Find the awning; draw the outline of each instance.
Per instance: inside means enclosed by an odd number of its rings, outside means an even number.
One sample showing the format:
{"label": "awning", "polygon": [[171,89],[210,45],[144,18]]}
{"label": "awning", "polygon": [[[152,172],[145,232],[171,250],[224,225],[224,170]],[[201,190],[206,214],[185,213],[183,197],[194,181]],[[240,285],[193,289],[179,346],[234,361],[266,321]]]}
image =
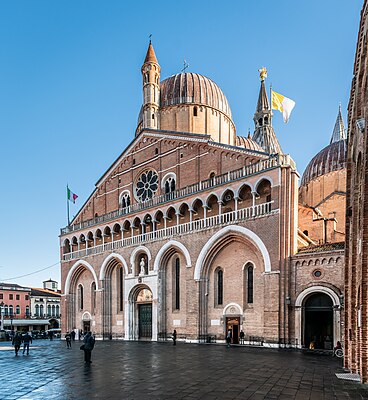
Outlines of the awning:
{"label": "awning", "polygon": [[50,325],[49,321],[48,320],[28,319],[13,319],[13,321],[6,319],[8,320],[4,320],[4,326],[21,326],[40,325]]}

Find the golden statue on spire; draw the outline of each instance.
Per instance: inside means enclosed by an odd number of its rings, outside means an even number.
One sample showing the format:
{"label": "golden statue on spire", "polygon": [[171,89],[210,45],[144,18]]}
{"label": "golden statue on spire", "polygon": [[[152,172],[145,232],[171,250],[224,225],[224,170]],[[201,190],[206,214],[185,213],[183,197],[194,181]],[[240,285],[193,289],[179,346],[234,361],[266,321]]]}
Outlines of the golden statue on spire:
{"label": "golden statue on spire", "polygon": [[266,80],[264,79],[267,78],[267,69],[264,67],[260,68],[258,71],[260,74],[260,80],[262,81]]}

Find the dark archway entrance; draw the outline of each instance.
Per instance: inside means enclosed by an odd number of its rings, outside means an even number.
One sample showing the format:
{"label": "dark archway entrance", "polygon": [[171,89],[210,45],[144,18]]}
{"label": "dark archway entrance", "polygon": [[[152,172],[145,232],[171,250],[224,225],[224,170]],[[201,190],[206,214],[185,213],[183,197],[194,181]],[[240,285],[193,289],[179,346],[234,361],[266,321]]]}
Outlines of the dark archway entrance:
{"label": "dark archway entrance", "polygon": [[333,304],[332,300],[328,295],[321,293],[316,293],[311,295],[305,300],[304,307],[304,345],[308,348],[331,350],[334,342],[333,333]]}

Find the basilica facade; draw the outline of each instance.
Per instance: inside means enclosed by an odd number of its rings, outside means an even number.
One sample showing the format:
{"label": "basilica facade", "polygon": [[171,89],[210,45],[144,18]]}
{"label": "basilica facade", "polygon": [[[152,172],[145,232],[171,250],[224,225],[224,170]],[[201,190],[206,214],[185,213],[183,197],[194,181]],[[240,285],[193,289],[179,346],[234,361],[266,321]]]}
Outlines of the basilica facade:
{"label": "basilica facade", "polygon": [[95,189],[69,225],[61,230],[60,240],[62,285],[64,296],[62,312],[64,332],[74,329],[91,330],[99,338],[133,340],[165,340],[175,328],[181,341],[222,341],[230,328],[233,342],[238,344],[241,330],[245,333],[245,342],[274,346],[317,347],[331,350],[333,342],[342,340],[344,244],[345,226],[346,136],[340,110],[332,135],[331,143],[311,160],[298,187],[299,177],[294,160],[282,150],[272,125],[273,116],[266,90],[265,75],[261,75],[260,89],[254,119],[254,135],[238,136],[229,104],[222,90],[210,78],[194,73],[184,72],[161,80],[161,68],[150,42],[142,68],[143,102],[134,139],[98,181]]}

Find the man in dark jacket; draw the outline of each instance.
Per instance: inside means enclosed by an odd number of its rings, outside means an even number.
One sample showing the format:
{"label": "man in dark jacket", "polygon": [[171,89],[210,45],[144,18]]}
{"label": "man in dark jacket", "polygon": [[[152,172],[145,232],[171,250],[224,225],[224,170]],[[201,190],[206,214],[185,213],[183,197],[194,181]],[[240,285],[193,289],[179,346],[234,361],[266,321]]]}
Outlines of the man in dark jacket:
{"label": "man in dark jacket", "polygon": [[26,351],[27,351],[27,355],[29,355],[29,346],[31,342],[32,344],[32,339],[31,335],[27,332],[26,332],[22,339],[24,345],[23,348],[23,356]]}
{"label": "man in dark jacket", "polygon": [[15,354],[17,357],[22,341],[22,337],[20,332],[16,332],[14,336],[12,342],[12,346],[13,344],[15,350]]}
{"label": "man in dark jacket", "polygon": [[94,347],[95,341],[94,337],[93,337],[91,332],[88,332],[85,336],[83,340],[84,344],[84,349],[83,347],[84,353],[84,359],[85,363],[91,363],[91,354]]}

